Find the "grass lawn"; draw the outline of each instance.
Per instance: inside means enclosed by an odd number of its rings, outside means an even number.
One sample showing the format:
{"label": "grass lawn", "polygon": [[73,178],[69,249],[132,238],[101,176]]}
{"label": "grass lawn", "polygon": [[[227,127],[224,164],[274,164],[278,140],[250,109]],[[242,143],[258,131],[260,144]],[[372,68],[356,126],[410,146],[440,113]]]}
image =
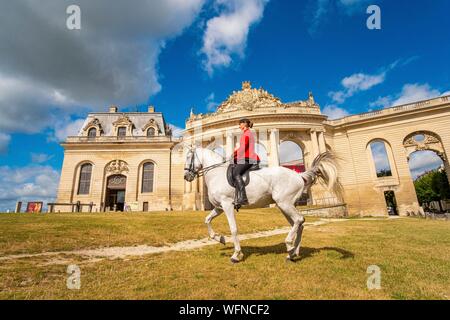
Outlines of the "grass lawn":
{"label": "grass lawn", "polygon": [[[412,218],[386,220],[352,220],[311,227],[305,230],[300,260],[293,263],[285,262],[284,235],[243,241],[241,244],[246,257],[244,262],[234,265],[228,261],[233,251],[232,244],[211,246],[198,250],[150,255],[122,260],[105,260],[98,262],[78,262],[81,269],[81,290],[70,290],[66,289],[66,265],[45,265],[45,258],[30,258],[0,262],[0,298],[5,299],[261,299],[450,299],[450,223]],[[204,214],[195,213],[189,214],[158,214],[150,218],[138,214],[135,221],[126,215],[75,215],[72,223],[67,215],[58,215],[39,217],[17,217],[9,216],[0,218],[2,254],[16,252],[33,252],[106,245],[156,243],[170,242],[185,239],[206,237],[205,228],[202,224]],[[239,227],[243,233],[286,225],[281,215],[275,210],[268,210],[256,215],[247,211],[238,214]],[[381,290],[368,290],[366,285],[368,265],[378,265],[381,269]],[[228,234],[225,220],[222,216],[216,225]],[[10,242],[16,249],[9,249],[5,239],[9,236],[15,238]],[[124,233],[119,239],[113,239],[117,233]],[[19,245],[20,239],[24,239],[25,245]],[[24,233],[32,234],[29,239]],[[75,227],[77,221],[81,226]]]}
{"label": "grass lawn", "polygon": [[[186,212],[125,213],[95,213],[89,214],[77,213],[57,214],[0,214],[0,255],[70,250],[102,247],[107,246],[126,246],[138,244],[157,246],[189,239],[198,239],[207,237],[207,231],[204,221],[209,212]],[[288,222],[277,208],[249,210],[241,210],[236,216],[240,234],[288,226]],[[229,234],[229,229],[225,213],[213,220],[213,225],[216,232]],[[314,221],[319,219],[309,216],[306,221]]]}

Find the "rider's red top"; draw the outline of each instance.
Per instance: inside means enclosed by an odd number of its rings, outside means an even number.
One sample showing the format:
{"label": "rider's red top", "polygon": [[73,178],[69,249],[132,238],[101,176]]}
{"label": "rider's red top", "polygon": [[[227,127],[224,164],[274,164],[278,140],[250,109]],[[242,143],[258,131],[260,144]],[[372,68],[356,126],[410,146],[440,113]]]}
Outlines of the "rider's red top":
{"label": "rider's red top", "polygon": [[253,134],[250,129],[246,129],[243,133],[240,138],[240,145],[239,149],[235,150],[234,154],[234,158],[238,160],[245,159],[250,159],[255,161],[255,162],[260,160],[259,156],[256,154],[255,149],[255,139]]}

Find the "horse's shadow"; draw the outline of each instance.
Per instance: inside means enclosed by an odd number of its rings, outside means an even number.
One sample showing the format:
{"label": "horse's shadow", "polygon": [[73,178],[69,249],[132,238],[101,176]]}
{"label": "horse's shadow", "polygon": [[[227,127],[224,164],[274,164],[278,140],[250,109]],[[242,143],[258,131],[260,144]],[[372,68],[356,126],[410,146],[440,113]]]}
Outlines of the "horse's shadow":
{"label": "horse's shadow", "polygon": [[[242,251],[244,254],[244,261],[249,257],[253,255],[260,256],[270,254],[283,254],[287,255],[287,251],[285,243],[279,243],[279,244],[267,246],[242,246]],[[347,250],[341,248],[333,247],[326,247],[316,248],[304,247],[300,247],[300,255],[293,260],[293,262],[298,262],[305,259],[310,258],[315,254],[317,254],[323,251],[333,251],[338,253],[341,255],[340,259],[344,259],[353,258],[354,254]],[[221,251],[229,251],[231,248],[222,248]],[[223,257],[229,253],[222,252]]]}

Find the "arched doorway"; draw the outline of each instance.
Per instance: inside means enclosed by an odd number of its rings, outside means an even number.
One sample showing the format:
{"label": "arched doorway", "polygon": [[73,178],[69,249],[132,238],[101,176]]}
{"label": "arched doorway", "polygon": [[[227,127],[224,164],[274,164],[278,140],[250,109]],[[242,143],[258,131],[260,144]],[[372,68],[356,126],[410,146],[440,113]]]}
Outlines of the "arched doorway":
{"label": "arched doorway", "polygon": [[426,210],[433,210],[439,212],[444,212],[450,209],[450,195],[449,174],[450,169],[447,157],[444,150],[439,136],[431,132],[425,131],[419,131],[408,135],[404,141],[404,145],[407,151],[410,171],[414,184],[418,201],[421,206]]}
{"label": "arched doorway", "polygon": [[433,151],[425,150],[413,152],[409,157],[409,164],[411,175],[413,178],[416,194],[420,205],[427,211],[444,212],[450,209],[450,188],[447,176],[445,170],[444,161]]}
{"label": "arched doorway", "polygon": [[279,151],[280,165],[288,168],[300,173],[305,171],[304,156],[302,147],[295,142],[288,140],[280,142]]}
{"label": "arched doorway", "polygon": [[[296,172],[301,173],[305,171],[304,154],[302,147],[294,141],[287,140],[281,142],[279,146],[279,152],[280,166],[282,166],[292,170]],[[311,198],[309,192],[308,194],[304,194],[296,201],[296,205],[307,205],[310,198]]]}
{"label": "arched doorway", "polygon": [[112,175],[107,178],[106,194],[105,199],[105,206],[106,210],[113,211],[124,211],[125,200],[126,188],[127,177],[120,174],[115,174],[117,175]]}

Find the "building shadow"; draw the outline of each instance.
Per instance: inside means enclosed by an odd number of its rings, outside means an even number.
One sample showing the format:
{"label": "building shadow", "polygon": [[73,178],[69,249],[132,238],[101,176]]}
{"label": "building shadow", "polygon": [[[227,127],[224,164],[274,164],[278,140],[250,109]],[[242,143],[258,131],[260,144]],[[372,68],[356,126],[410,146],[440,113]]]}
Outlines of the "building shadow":
{"label": "building shadow", "polygon": [[[279,243],[279,244],[267,246],[242,246],[242,251],[244,254],[244,261],[249,257],[253,255],[260,256],[270,254],[283,254],[287,256],[286,246],[285,243]],[[341,255],[339,259],[346,259],[353,258],[354,254],[347,250],[341,248],[335,247],[325,247],[317,248],[303,247],[303,245],[300,249],[300,256],[294,259],[293,262],[297,262],[311,257],[324,251],[333,251],[338,253]],[[227,252],[234,249],[232,247],[221,248],[221,251],[228,251],[220,254],[223,256],[227,256],[231,253]]]}

